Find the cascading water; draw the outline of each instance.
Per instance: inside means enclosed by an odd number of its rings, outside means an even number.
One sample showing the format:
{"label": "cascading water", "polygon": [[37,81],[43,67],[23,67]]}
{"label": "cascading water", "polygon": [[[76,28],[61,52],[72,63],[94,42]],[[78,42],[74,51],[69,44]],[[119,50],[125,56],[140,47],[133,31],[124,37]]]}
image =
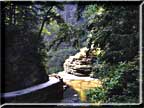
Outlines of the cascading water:
{"label": "cascading water", "polygon": [[84,20],[85,19],[81,18],[78,20],[76,16],[78,15],[76,15],[77,13],[78,4],[65,4],[64,7],[64,11],[57,9],[58,12],[64,20],[65,22],[73,25],[78,25],[84,22]]}

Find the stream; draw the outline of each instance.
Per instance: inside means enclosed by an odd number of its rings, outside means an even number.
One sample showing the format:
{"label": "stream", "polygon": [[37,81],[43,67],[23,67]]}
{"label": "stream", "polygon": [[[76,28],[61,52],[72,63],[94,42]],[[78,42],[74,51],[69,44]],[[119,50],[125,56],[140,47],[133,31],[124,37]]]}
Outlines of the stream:
{"label": "stream", "polygon": [[78,94],[75,90],[70,87],[69,87],[64,91],[63,98],[61,101],[61,103],[80,103],[81,102]]}
{"label": "stream", "polygon": [[87,100],[86,93],[85,95],[85,90],[92,89],[90,88],[100,87],[102,86],[102,82],[98,79],[96,79],[88,77],[81,77],[70,74],[64,72],[61,72],[57,74],[63,79],[63,81],[67,87],[66,88],[64,91],[64,93],[63,98],[61,102],[64,103],[75,103],[86,102]]}

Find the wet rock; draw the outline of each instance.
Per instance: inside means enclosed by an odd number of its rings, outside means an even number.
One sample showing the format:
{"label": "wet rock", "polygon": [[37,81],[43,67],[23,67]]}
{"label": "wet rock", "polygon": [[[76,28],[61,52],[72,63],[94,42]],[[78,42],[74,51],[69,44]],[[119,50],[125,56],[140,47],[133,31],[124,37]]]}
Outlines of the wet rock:
{"label": "wet rock", "polygon": [[86,57],[86,51],[88,51],[88,50],[87,48],[83,48],[79,50],[81,51],[79,52],[73,56],[71,56],[67,59],[65,61],[64,66],[63,64],[64,70],[65,72],[70,73],[74,75],[81,76],[89,76],[90,72],[91,74],[92,68],[92,61],[93,57]]}

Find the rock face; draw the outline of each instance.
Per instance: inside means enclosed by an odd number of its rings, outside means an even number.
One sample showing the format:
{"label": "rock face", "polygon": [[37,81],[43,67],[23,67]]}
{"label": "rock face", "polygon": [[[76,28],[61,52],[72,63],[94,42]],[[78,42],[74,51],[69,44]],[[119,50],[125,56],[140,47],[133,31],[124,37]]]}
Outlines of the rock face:
{"label": "rock face", "polygon": [[82,48],[80,51],[80,52],[73,56],[71,56],[67,59],[65,61],[64,66],[64,70],[65,72],[80,76],[87,76],[91,73],[92,67],[92,59],[94,58],[90,57],[86,57],[86,51],[89,49],[85,48]]}
{"label": "rock face", "polygon": [[24,89],[28,87],[48,81],[48,76],[40,63],[40,57],[37,51],[37,46],[38,48],[37,41],[37,36],[31,33],[19,33],[23,31],[21,31],[16,28],[14,30],[8,29],[6,29],[5,36],[5,75],[5,87],[4,92],[8,92],[17,90]]}

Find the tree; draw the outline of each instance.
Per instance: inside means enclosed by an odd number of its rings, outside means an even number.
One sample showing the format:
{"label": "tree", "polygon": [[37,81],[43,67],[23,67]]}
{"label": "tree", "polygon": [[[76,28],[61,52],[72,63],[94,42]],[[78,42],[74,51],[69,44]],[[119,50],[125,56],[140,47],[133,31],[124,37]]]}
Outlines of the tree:
{"label": "tree", "polygon": [[90,32],[92,40],[94,40],[89,43],[89,46],[94,43],[95,48],[96,47],[100,47],[106,51],[106,54],[105,59],[110,60],[108,61],[116,62],[121,61],[130,60],[135,56],[138,54],[138,42],[139,38],[138,31],[138,24],[139,19],[138,6],[132,5],[128,6],[124,5],[114,5],[112,4],[108,5],[104,4],[102,5],[92,5],[88,6],[86,11],[85,12],[85,17],[89,20],[87,21],[88,25],[88,29]]}
{"label": "tree", "polygon": [[[123,102],[121,103],[130,102],[138,102],[139,98],[139,91],[137,91],[139,88],[139,68],[138,70],[139,65],[138,60],[139,54],[138,50],[139,50],[139,16],[139,6],[135,4],[125,5],[109,3],[110,4],[102,4],[88,5],[85,10],[84,13],[85,18],[87,18],[87,28],[89,32],[88,38],[89,40],[88,48],[91,50],[91,45],[92,45],[97,48],[100,48],[106,52],[103,56],[99,57],[99,61],[101,62],[94,62],[94,66],[92,66],[97,68],[93,68],[94,77],[99,78],[103,81],[103,87],[90,90],[87,93],[88,98],[90,102]],[[97,94],[97,97],[95,97],[95,94]]]}

